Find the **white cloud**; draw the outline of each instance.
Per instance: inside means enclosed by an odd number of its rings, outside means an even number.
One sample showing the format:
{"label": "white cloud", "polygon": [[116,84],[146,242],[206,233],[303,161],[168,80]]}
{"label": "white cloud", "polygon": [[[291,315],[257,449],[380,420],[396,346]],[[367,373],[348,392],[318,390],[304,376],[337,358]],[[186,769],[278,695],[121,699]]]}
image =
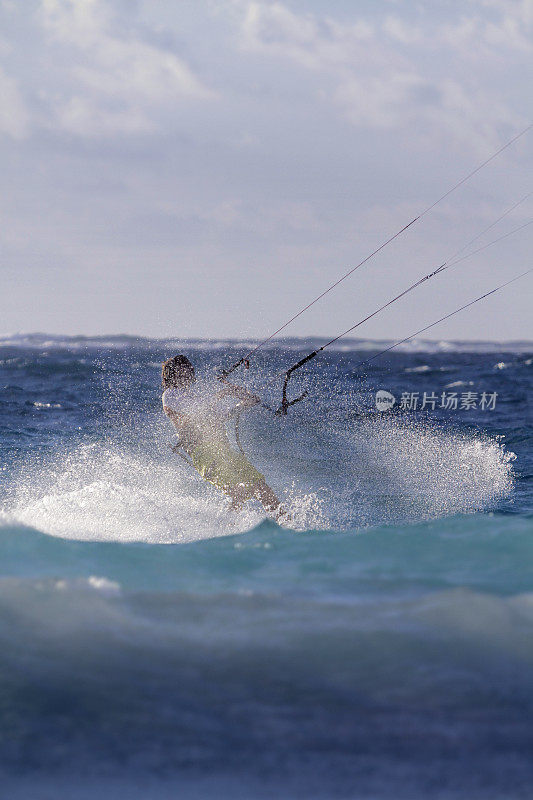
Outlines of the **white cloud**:
{"label": "white cloud", "polygon": [[[468,0],[464,3],[333,3],[329,0],[204,0],[175,3],[161,0],[0,0],[0,128],[5,134],[0,151],[5,262],[19,297],[2,308],[4,324],[27,329],[28,286],[39,300],[31,315],[32,328],[78,331],[121,329],[156,333],[169,324],[196,335],[241,334],[292,312],[303,292],[316,293],[417,214],[522,127],[529,100],[531,3],[508,0]],[[532,136],[518,142],[360,272],[350,286],[294,324],[293,333],[330,332],[336,319],[352,321],[355,305],[373,307],[469,239],[526,192]],[[528,260],[526,232],[484,252],[477,264],[480,283],[490,286],[490,271],[510,276]],[[520,311],[494,322],[493,336],[524,338],[529,318],[525,295]],[[396,335],[402,318],[382,315],[380,336]],[[455,306],[457,288],[443,288],[439,302]],[[458,336],[480,336],[480,329],[466,319]],[[181,312],[168,318],[168,300],[175,293]]]}
{"label": "white cloud", "polygon": [[183,59],[171,51],[143,40],[135,30],[122,26],[114,19],[111,4],[105,0],[42,0],[42,18],[45,31],[55,47],[60,45],[67,49],[72,62],[69,72],[70,80],[55,104],[57,119],[66,130],[82,135],[101,135],[148,132],[158,128],[157,118],[161,114],[174,113],[174,103],[189,99],[204,100],[215,96],[193,72]]}
{"label": "white cloud", "polygon": [[[292,61],[314,76],[315,98],[335,104],[353,125],[361,128],[410,129],[423,136],[444,130],[476,148],[492,147],[498,139],[495,131],[504,125],[507,130],[523,125],[525,120],[508,106],[500,93],[486,82],[481,88],[476,69],[476,58],[484,73],[499,68],[503,57],[532,50],[533,44],[524,32],[525,21],[530,15],[531,1],[502,3],[498,0],[480,0],[472,11],[444,24],[438,18],[407,14],[372,14],[372,24],[363,17],[344,25],[326,16],[298,14],[282,3],[251,0],[242,3],[241,41],[244,50],[274,59]],[[491,18],[479,16],[479,3],[490,3],[494,13]]]}
{"label": "white cloud", "polygon": [[42,10],[45,24],[47,28],[58,40],[71,43],[83,48],[97,43],[102,30],[109,22],[109,14],[108,7],[98,0],[42,0]]}
{"label": "white cloud", "polygon": [[510,17],[515,19],[518,23],[527,28],[533,27],[533,0],[470,0],[471,5],[480,9],[488,8],[498,12],[503,18]]}
{"label": "white cloud", "polygon": [[374,40],[374,31],[371,25],[363,21],[345,27],[329,18],[320,19],[308,14],[299,16],[281,3],[277,2],[270,4],[254,0],[246,4],[242,24],[243,45],[248,50],[292,59],[309,69],[320,70],[324,68],[342,67],[360,59],[367,49],[364,45]]}
{"label": "white cloud", "polygon": [[443,25],[437,33],[435,43],[439,46],[445,45],[460,53],[465,58],[478,57],[482,51],[485,56],[496,58],[501,54],[509,55],[521,53],[533,53],[533,41],[527,33],[527,27],[520,14],[512,12],[512,7],[508,7],[507,12],[490,19],[477,13],[472,16],[462,17],[457,21]]}
{"label": "white cloud", "polygon": [[27,135],[29,126],[29,114],[18,87],[16,81],[12,78],[0,67],[0,132],[8,135],[13,138],[18,139],[25,137]]}
{"label": "white cloud", "polygon": [[533,42],[530,36],[524,35],[524,31],[520,23],[517,19],[510,16],[505,16],[499,24],[487,24],[485,30],[485,35],[486,41],[489,46],[502,47],[508,50],[520,50],[526,53],[533,53]]}
{"label": "white cloud", "polygon": [[415,75],[397,74],[384,81],[380,78],[369,77],[362,82],[357,76],[346,76],[340,83],[333,96],[337,104],[342,107],[347,117],[354,125],[381,128],[394,128],[397,124],[406,100],[406,96],[418,86],[422,86],[422,82]]}
{"label": "white cloud", "polygon": [[380,43],[375,27],[363,21],[346,26],[328,18],[318,19],[308,15],[300,17],[280,3],[268,4],[254,1],[248,4],[242,25],[243,43],[248,50],[297,62],[302,67],[315,73],[321,83],[319,95],[327,97],[342,107],[346,115],[356,126],[390,127],[398,123],[398,115],[412,88],[423,84],[423,80],[414,73],[402,55],[386,50]]}
{"label": "white cloud", "polygon": [[56,111],[61,128],[72,133],[84,136],[112,136],[120,134],[142,134],[149,133],[155,130],[155,126],[145,113],[133,108],[122,110],[118,107],[106,109],[92,99],[80,96],[74,96],[60,104]]}
{"label": "white cloud", "polygon": [[419,44],[424,38],[424,34],[421,28],[408,23],[397,17],[389,16],[385,18],[383,25],[384,31],[393,39],[405,45]]}

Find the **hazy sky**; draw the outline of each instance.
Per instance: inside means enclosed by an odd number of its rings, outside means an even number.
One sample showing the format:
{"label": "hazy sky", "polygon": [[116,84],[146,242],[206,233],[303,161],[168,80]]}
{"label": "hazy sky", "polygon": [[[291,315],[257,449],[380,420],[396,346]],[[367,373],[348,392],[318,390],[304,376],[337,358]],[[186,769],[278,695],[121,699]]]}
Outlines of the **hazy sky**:
{"label": "hazy sky", "polygon": [[[117,333],[183,337],[258,336],[266,335],[533,120],[533,0],[306,0],[23,0],[0,0],[0,332]],[[440,263],[533,188],[532,131],[288,329],[288,335],[336,334]],[[356,332],[372,338],[401,337],[530,266],[533,225],[435,279]],[[529,277],[431,332],[431,338],[533,339],[533,277]],[[533,217],[532,197],[483,239],[487,242]]]}

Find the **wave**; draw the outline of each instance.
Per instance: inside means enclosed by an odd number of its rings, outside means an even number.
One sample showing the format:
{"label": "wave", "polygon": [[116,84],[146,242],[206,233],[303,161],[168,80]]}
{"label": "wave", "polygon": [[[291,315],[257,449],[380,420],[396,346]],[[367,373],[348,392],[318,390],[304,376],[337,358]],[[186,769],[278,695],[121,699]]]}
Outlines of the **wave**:
{"label": "wave", "polygon": [[[292,516],[291,527],[299,530],[320,529],[348,529],[383,523],[415,522],[443,516],[487,510],[512,495],[514,454],[505,450],[500,440],[476,432],[448,430],[434,423],[387,417],[363,419],[354,427],[328,420],[326,426],[287,425],[276,419],[266,430],[255,416],[248,451]],[[162,444],[167,434],[164,421],[151,416],[132,428],[119,431],[124,438],[84,443],[38,457],[26,456],[12,476],[10,495],[3,508],[3,517],[69,539],[140,541],[156,543],[193,541],[246,531],[264,520],[264,511],[258,504],[248,503],[239,514],[230,510],[228,499],[204,481]]]}
{"label": "wave", "polygon": [[[442,789],[455,775],[457,794],[442,797],[522,797],[506,791],[510,775],[521,785],[530,786],[530,722],[533,709],[533,594],[529,591],[533,520],[504,515],[457,518],[401,528],[382,528],[359,533],[287,532],[268,522],[245,534],[181,545],[156,545],[66,541],[18,527],[0,529],[0,553],[7,576],[0,579],[0,645],[2,652],[2,711],[10,732],[0,743],[0,768],[9,775],[36,775],[31,797],[40,797],[39,774],[87,776],[93,792],[67,791],[68,797],[96,797],[98,780],[120,777],[125,796],[137,796],[139,774],[157,781],[177,775],[196,784],[179,797],[200,797],[205,775],[222,776],[222,788],[214,797],[348,797],[355,782],[375,798],[425,797],[436,779]],[[244,776],[235,796],[223,779]]]}
{"label": "wave", "polygon": [[530,567],[533,557],[533,518],[509,514],[476,514],[400,526],[384,526],[346,531],[321,530],[291,531],[283,529],[270,520],[263,521],[247,532],[173,544],[115,541],[87,541],[60,538],[4,519],[0,525],[0,557],[4,575],[20,578],[75,580],[104,579],[111,584],[91,587],[105,590],[112,586],[131,591],[190,591],[213,594],[228,592],[236,594],[289,592],[294,596],[334,599],[351,597],[354,602],[405,590],[408,596],[433,590],[444,591],[467,586],[474,591],[507,595],[525,593],[531,590]]}
{"label": "wave", "polygon": [[525,798],[531,783],[531,715],[533,711],[533,598],[530,575],[533,552],[533,519],[512,515],[476,515],[411,525],[342,532],[290,532],[266,521],[247,533],[182,544],[71,541],[19,526],[0,526],[0,631],[3,731],[0,746],[0,777],[7,796],[40,800],[62,793],[72,799],[162,797],[264,800],[269,797],[348,798],[354,794],[385,800],[429,797],[437,781],[441,797],[455,800]]}
{"label": "wave", "polygon": [[[212,350],[225,349],[232,350],[251,349],[259,343],[261,339],[209,339],[180,337],[150,338],[141,336],[121,334],[111,335],[60,335],[41,333],[0,334],[0,347],[40,349],[67,349],[73,351],[78,351],[95,348],[116,350],[166,348],[208,349]],[[424,353],[531,353],[533,349],[533,342],[528,340],[506,341],[472,340],[430,340],[413,338],[395,348],[398,352],[413,353],[419,352]],[[265,350],[282,349],[292,351],[315,349],[329,341],[329,337],[293,337],[272,340],[264,346]],[[384,349],[394,344],[394,340],[387,339],[382,340],[347,338],[332,346],[330,350],[340,352],[371,351]]]}

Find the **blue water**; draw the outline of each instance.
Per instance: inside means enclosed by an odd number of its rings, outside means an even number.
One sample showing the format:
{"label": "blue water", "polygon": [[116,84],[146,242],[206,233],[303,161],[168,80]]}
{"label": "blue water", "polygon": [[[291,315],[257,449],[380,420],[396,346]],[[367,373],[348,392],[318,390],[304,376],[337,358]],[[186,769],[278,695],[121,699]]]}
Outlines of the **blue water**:
{"label": "blue water", "polygon": [[[315,361],[292,381],[291,397],[307,388],[310,397],[281,418],[262,408],[241,418],[242,446],[292,512],[292,528],[280,528],[252,502],[239,514],[171,452],[172,430],[160,409],[159,364],[167,356],[185,351],[205,376],[243,355],[247,343],[154,341],[124,337],[92,339],[34,335],[0,339],[0,562],[0,777],[5,795],[14,798],[213,798],[510,799],[533,796],[533,421],[531,410],[533,344],[412,343],[364,367],[356,366],[378,350],[375,342],[353,341]],[[281,383],[270,379],[320,341],[291,340],[264,350],[248,371],[234,374],[276,408]],[[474,392],[476,408],[398,409],[402,396]],[[398,399],[392,411],[377,413],[374,395],[381,388]],[[478,407],[482,393],[496,396],[494,409]]]}

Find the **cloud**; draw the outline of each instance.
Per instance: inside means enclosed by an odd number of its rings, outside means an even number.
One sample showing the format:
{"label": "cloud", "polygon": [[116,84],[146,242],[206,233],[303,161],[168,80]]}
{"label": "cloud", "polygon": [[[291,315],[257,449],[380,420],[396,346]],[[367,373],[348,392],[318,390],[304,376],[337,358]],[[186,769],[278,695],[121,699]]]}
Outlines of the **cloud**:
{"label": "cloud", "polygon": [[384,21],[383,28],[386,33],[390,38],[399,42],[405,45],[419,44],[424,38],[424,32],[420,27],[412,25],[397,17],[387,16]]}
{"label": "cloud", "polygon": [[82,136],[112,136],[124,134],[144,134],[153,132],[156,128],[155,124],[145,112],[133,107],[122,107],[122,103],[116,102],[115,107],[106,107],[93,97],[74,96],[69,99],[61,102],[56,108],[57,120],[62,130]]}
{"label": "cloud", "polygon": [[[471,4],[472,12],[470,16],[463,16],[457,21],[442,26],[437,37],[437,44],[446,46],[460,52],[465,58],[478,57],[482,53],[486,56],[498,59],[499,55],[528,54],[533,53],[533,41],[529,34],[532,21],[525,12],[524,4],[518,4],[508,0],[503,4],[491,0],[490,4],[482,0],[476,0]],[[492,18],[486,16],[485,6],[491,8],[494,13]]]}
{"label": "cloud", "polygon": [[374,40],[373,26],[363,21],[345,27],[329,18],[319,18],[310,14],[298,15],[280,2],[266,3],[254,0],[245,4],[241,30],[243,46],[248,50],[292,59],[307,68],[317,70],[343,67],[358,61],[367,49],[361,46]]}
{"label": "cloud", "polygon": [[[335,105],[353,125],[360,128],[409,130],[426,137],[438,130],[445,131],[476,147],[491,147],[498,140],[495,131],[499,126],[509,130],[527,122],[506,104],[497,88],[492,89],[487,81],[482,88],[473,61],[483,64],[484,73],[501,66],[501,59],[533,50],[531,41],[524,32],[525,20],[530,18],[530,1],[502,3],[497,0],[477,0],[469,13],[444,23],[436,15],[431,17],[407,13],[402,9],[402,15],[373,13],[371,22],[362,16],[346,25],[327,16],[295,12],[282,3],[250,0],[242,3],[241,46],[248,52],[272,59],[290,61],[313,76],[316,100]],[[493,18],[480,17],[481,5],[490,2]]]}
{"label": "cloud", "polygon": [[29,114],[19,89],[16,81],[12,78],[0,67],[0,132],[9,136],[15,139],[19,139],[23,138],[27,135],[29,127]]}
{"label": "cloud", "polygon": [[305,69],[314,72],[320,84],[319,96],[326,97],[341,107],[350,121],[357,126],[387,128],[395,126],[414,89],[424,87],[425,81],[417,75],[403,56],[384,47],[380,42],[376,27],[362,20],[350,25],[343,25],[329,18],[316,18],[309,14],[299,16],[280,3],[263,3],[254,1],[247,4],[242,24],[243,46],[250,51],[273,57],[292,60]]}
{"label": "cloud", "polygon": [[53,48],[62,47],[71,62],[68,72],[68,80],[53,103],[56,118],[62,128],[73,133],[86,136],[141,133],[157,130],[160,126],[160,117],[175,114],[175,103],[190,100],[209,100],[215,96],[193,72],[183,59],[169,49],[157,46],[143,39],[139,31],[115,18],[112,4],[105,0],[42,0],[41,18],[45,33]]}
{"label": "cloud", "polygon": [[533,0],[469,0],[471,5],[475,8],[483,10],[487,8],[497,12],[504,18],[511,17],[523,27],[530,29],[533,25]]}
{"label": "cloud", "polygon": [[[31,327],[74,331],[115,330],[162,333],[168,323],[196,335],[240,334],[292,313],[304,293],[316,293],[405,224],[523,126],[529,96],[531,2],[488,0],[427,4],[404,0],[382,3],[332,3],[327,0],[202,0],[177,3],[153,0],[0,0],[0,109],[3,240],[10,300],[2,309],[5,327],[28,328],[27,297],[41,298],[31,313]],[[352,321],[355,306],[370,309],[469,239],[527,191],[527,161],[533,141],[530,135],[517,143],[368,265],[333,303],[320,304],[294,326],[293,333],[330,332],[335,319]],[[528,259],[526,232],[481,255],[479,277],[519,272]],[[529,319],[527,306],[507,319],[494,320],[493,336],[523,336]],[[383,316],[379,335],[395,335],[403,319]],[[443,290],[440,301],[455,305],[456,286]],[[465,319],[461,333],[479,336],[479,329]]]}

